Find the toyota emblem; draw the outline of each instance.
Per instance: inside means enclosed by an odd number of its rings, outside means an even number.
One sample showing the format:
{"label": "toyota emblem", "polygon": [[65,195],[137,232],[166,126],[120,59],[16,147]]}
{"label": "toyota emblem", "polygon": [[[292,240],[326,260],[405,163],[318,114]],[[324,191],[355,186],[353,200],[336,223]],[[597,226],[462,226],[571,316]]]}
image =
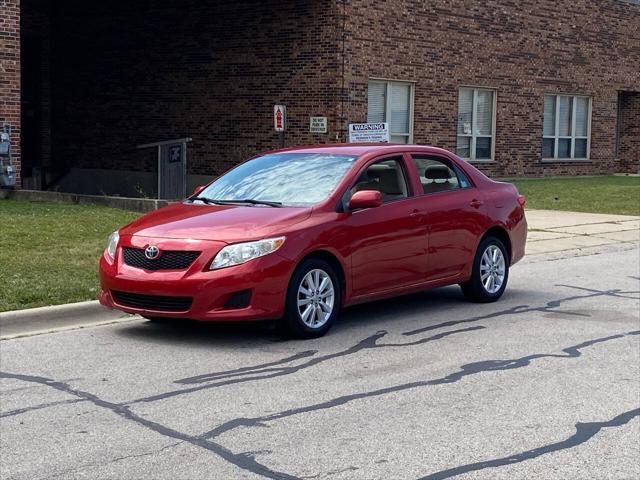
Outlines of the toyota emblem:
{"label": "toyota emblem", "polygon": [[144,252],[146,258],[152,260],[156,259],[159,255],[160,251],[158,247],[154,245],[151,245],[146,248]]}

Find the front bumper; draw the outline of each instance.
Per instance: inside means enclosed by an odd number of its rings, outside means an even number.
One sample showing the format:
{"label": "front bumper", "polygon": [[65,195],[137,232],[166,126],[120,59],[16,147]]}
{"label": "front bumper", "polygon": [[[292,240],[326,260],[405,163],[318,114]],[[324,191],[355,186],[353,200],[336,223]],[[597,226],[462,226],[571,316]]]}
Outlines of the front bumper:
{"label": "front bumper", "polygon": [[[276,252],[247,262],[241,265],[210,271],[209,264],[225,243],[217,241],[156,239],[147,237],[125,236],[121,239],[113,263],[103,254],[100,262],[100,273],[101,291],[99,297],[100,303],[108,307],[148,317],[171,317],[186,318],[204,321],[223,321],[275,319],[283,315],[288,285],[294,266],[293,262],[282,257]],[[161,250],[196,250],[203,252],[186,270],[161,270],[151,271],[126,265],[123,260],[122,247],[145,248],[149,245],[156,245]],[[188,297],[192,299],[190,307],[183,311],[169,311],[147,307],[139,308],[119,303],[113,291],[137,294],[166,297]],[[247,291],[251,293],[249,303],[240,307],[230,305],[233,295]]]}

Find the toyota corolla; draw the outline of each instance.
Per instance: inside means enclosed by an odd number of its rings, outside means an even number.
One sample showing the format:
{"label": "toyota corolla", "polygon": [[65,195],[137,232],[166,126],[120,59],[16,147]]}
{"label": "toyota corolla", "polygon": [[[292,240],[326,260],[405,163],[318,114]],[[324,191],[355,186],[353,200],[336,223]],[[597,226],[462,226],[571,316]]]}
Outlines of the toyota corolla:
{"label": "toyota corolla", "polygon": [[152,319],[167,317],[210,321],[275,320],[290,335],[305,338],[321,336],[333,325],[342,307],[441,286],[459,284],[466,298],[478,302],[496,302],[506,289],[510,267],[524,256],[527,229],[523,198],[512,184],[493,181],[454,154],[435,147],[378,144],[374,145],[330,145],[288,149],[267,153],[246,161],[204,187],[199,187],[190,198],[152,212],[111,234],[100,262],[101,304]]}

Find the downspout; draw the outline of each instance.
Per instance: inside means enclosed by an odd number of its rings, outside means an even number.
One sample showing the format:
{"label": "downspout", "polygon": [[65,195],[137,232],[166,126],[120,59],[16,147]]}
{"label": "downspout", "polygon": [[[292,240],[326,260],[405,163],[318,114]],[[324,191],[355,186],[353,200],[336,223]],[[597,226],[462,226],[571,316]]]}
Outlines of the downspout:
{"label": "downspout", "polygon": [[346,142],[347,141],[346,136],[345,111],[345,65],[346,61],[345,57],[346,49],[346,21],[347,13],[346,15],[347,0],[342,0],[342,12],[343,16],[342,29],[342,63],[341,70],[342,68],[341,93],[341,110],[340,114],[341,120],[341,136],[344,135],[343,141]]}

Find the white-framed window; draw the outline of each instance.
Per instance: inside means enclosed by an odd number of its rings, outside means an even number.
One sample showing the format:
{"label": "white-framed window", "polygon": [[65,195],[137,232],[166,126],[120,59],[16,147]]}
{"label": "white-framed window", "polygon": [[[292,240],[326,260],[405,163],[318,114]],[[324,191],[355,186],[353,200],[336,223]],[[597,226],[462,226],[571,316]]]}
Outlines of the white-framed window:
{"label": "white-framed window", "polygon": [[414,84],[409,82],[378,80],[370,80],[368,84],[368,102],[367,123],[389,123],[390,141],[394,143],[401,143],[405,144],[413,142],[413,110]]}
{"label": "white-framed window", "polygon": [[547,94],[544,98],[543,136],[542,155],[542,160],[588,160],[590,151],[591,98],[587,96]]}
{"label": "white-framed window", "polygon": [[459,157],[472,161],[490,161],[494,160],[495,133],[496,91],[491,89],[466,87],[461,87],[459,91],[457,125],[457,142],[456,151]]}

